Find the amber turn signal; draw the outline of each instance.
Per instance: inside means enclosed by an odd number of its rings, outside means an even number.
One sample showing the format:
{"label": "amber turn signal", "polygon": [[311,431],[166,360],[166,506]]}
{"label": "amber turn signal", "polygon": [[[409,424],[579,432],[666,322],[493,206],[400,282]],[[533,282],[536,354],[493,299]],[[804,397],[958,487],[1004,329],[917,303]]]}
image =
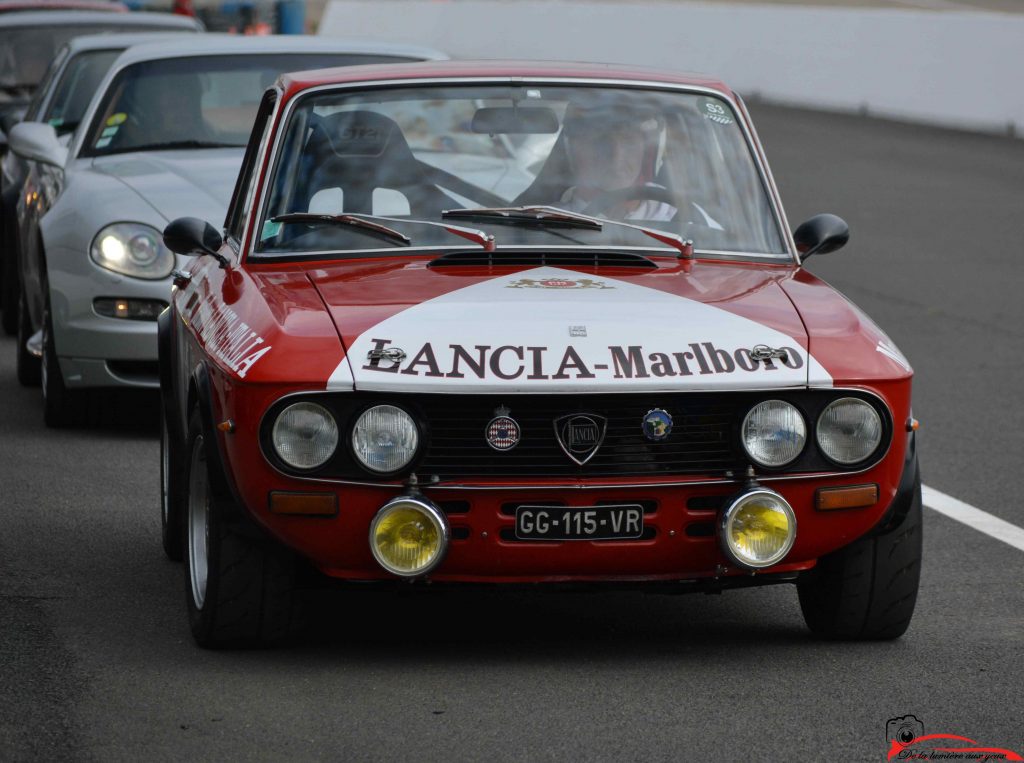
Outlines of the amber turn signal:
{"label": "amber turn signal", "polygon": [[337,515],[337,496],[332,493],[302,493],[274,491],[269,494],[269,508],[272,513],[279,514],[302,516],[313,516],[332,517]]}
{"label": "amber turn signal", "polygon": [[861,508],[871,506],[877,503],[879,494],[879,489],[877,484],[818,489],[816,493],[816,509],[821,510],[832,510]]}

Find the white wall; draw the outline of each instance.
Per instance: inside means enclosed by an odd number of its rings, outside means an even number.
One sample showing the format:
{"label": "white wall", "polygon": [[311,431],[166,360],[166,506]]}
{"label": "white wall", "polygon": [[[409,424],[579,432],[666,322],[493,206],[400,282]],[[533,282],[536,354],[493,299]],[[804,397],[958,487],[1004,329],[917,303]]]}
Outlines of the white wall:
{"label": "white wall", "polygon": [[900,119],[1024,135],[1024,14],[1014,14],[710,3],[555,0],[331,0],[322,20],[320,34],[420,43],[439,48],[456,58],[511,58],[575,60],[637,64],[713,74],[742,93],[789,104],[840,110],[859,110]]}

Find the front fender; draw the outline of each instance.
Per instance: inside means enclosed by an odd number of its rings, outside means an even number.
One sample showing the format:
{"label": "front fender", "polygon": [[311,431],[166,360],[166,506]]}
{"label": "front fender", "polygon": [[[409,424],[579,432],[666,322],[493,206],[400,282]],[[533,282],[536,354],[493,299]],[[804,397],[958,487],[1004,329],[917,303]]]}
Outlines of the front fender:
{"label": "front fender", "polygon": [[919,465],[916,446],[916,432],[908,432],[902,476],[896,494],[891,503],[888,510],[870,534],[871,536],[883,535],[891,532],[902,524],[910,512],[915,502],[921,502],[921,485]]}
{"label": "front fender", "polygon": [[218,495],[230,498],[230,514],[233,521],[244,520],[245,512],[241,509],[243,505],[236,481],[229,468],[223,440],[223,433],[218,430],[218,410],[209,368],[204,362],[197,365],[190,378],[190,396],[189,411],[194,406],[198,409],[205,442],[214,445],[205,449],[212,490]]}

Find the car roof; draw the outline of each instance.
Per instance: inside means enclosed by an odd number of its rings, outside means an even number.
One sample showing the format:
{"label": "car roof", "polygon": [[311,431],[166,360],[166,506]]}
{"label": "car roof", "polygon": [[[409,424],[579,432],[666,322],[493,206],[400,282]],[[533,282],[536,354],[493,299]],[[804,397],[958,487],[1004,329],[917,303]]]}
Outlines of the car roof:
{"label": "car roof", "polygon": [[128,7],[122,3],[109,0],[0,0],[0,13],[31,11],[80,10],[92,10],[104,12],[128,12]]}
{"label": "car roof", "polygon": [[[109,33],[79,36],[71,39],[63,45],[69,50],[70,55],[93,50],[126,49],[132,46],[152,42],[158,42],[174,38],[182,32],[173,29],[163,30],[142,30],[124,33]],[[190,31],[193,27],[184,27],[182,31]]]}
{"label": "car roof", "polygon": [[282,82],[288,97],[311,87],[335,84],[339,85],[384,80],[404,80],[514,78],[544,79],[549,78],[581,80],[617,80],[693,86],[709,88],[730,96],[734,93],[721,81],[706,75],[682,73],[627,65],[567,62],[477,60],[445,60],[381,65],[365,65],[296,72],[283,75]]}
{"label": "car roof", "polygon": [[49,10],[6,13],[0,14],[0,27],[39,27],[93,25],[137,27],[165,26],[194,26],[197,22],[186,17],[168,13],[144,12],[121,13],[105,11],[65,11]]}
{"label": "car roof", "polygon": [[176,37],[173,41],[145,43],[130,47],[116,60],[114,68],[119,69],[137,62],[198,56],[217,55],[272,54],[278,53],[313,54],[331,53],[365,55],[379,55],[434,60],[446,58],[443,53],[426,47],[392,43],[301,35],[242,36],[223,34],[204,34],[186,37]]}

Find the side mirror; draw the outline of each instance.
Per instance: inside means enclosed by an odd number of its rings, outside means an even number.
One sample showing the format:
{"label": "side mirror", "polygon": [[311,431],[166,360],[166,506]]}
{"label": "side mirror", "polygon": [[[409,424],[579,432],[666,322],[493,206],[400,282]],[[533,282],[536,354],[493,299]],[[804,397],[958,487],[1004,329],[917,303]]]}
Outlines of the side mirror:
{"label": "side mirror", "polygon": [[47,123],[29,122],[22,122],[13,126],[9,132],[8,139],[10,150],[27,159],[62,168],[67,160],[68,148],[60,144],[55,128]]}
{"label": "side mirror", "polygon": [[224,242],[220,232],[209,223],[201,219],[190,217],[182,217],[173,221],[165,227],[163,234],[164,244],[173,252],[187,256],[195,256],[210,255],[219,261],[222,267],[227,264],[227,260],[218,252]]}
{"label": "side mirror", "polygon": [[835,215],[829,214],[819,214],[802,223],[793,233],[795,243],[802,261],[814,254],[824,254],[838,250],[848,242],[850,236],[849,227],[843,219]]}

